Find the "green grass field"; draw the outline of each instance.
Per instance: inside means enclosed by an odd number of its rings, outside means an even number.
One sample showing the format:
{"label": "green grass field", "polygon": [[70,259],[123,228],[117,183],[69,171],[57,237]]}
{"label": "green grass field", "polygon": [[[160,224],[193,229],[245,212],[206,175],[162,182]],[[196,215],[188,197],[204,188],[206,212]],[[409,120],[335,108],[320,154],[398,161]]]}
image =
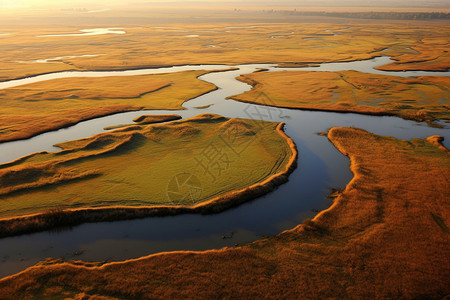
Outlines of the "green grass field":
{"label": "green grass field", "polygon": [[277,123],[238,119],[228,119],[220,116],[204,114],[190,119],[164,124],[136,125],[101,134],[88,138],[59,144],[63,151],[55,153],[37,153],[8,164],[0,165],[0,195],[2,202],[0,209],[0,217],[12,217],[45,212],[54,209],[71,209],[92,207],[181,205],[192,206],[220,195],[247,187],[263,181],[273,175],[285,170],[286,166],[293,154],[286,138],[277,131]]}

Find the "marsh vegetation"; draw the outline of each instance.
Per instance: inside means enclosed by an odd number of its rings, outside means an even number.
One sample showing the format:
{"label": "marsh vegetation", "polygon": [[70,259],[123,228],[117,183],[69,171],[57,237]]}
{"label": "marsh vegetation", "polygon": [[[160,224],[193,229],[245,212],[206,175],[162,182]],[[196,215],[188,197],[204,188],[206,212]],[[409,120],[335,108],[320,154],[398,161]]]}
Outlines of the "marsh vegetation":
{"label": "marsh vegetation", "polygon": [[[290,139],[285,136],[277,123],[238,119],[228,119],[220,116],[204,114],[190,119],[159,125],[133,125],[81,140],[71,141],[56,145],[63,150],[55,153],[37,153],[0,166],[0,194],[5,204],[1,206],[0,217],[9,219],[0,221],[2,235],[37,230],[52,226],[55,214],[47,212],[57,209],[63,210],[60,215],[65,215],[68,224],[109,219],[141,217],[148,215],[169,215],[186,212],[197,212],[194,209],[153,210],[149,207],[190,207],[194,208],[211,203],[203,212],[214,212],[266,193],[284,181],[295,165],[296,151]],[[148,208],[137,212],[138,207]],[[74,220],[69,217],[74,210],[74,214]],[[28,225],[25,216],[30,215]],[[88,209],[101,208],[95,212]],[[261,183],[257,188],[252,187]]]}
{"label": "marsh vegetation", "polygon": [[431,122],[437,120],[443,120],[450,121],[449,99],[450,79],[444,76],[425,76],[413,78],[401,78],[393,76],[370,74],[353,71],[329,72],[297,72],[287,71],[283,72],[260,72],[242,76],[238,79],[254,86],[252,90],[244,94],[233,96],[235,100],[265,105],[257,96],[264,92],[272,101],[271,105],[289,108],[365,113],[376,115],[393,115],[422,122]]}
{"label": "marsh vegetation", "polygon": [[[188,10],[162,24],[147,21],[157,13],[147,11],[119,12],[108,9],[95,10],[71,9],[61,11],[72,16],[57,25],[48,20],[35,27],[38,12],[31,13],[20,22],[0,11],[0,81],[13,86],[0,89],[0,144],[25,139],[102,116],[144,110],[129,120],[107,127],[107,132],[56,143],[60,151],[32,153],[0,165],[0,237],[73,226],[84,223],[185,214],[217,214],[267,194],[286,182],[297,165],[297,145],[282,131],[285,125],[296,136],[299,147],[299,169],[304,164],[310,172],[301,178],[329,175],[322,149],[308,154],[310,140],[301,135],[305,128],[293,128],[289,109],[312,110],[395,116],[439,126],[433,135],[408,140],[375,134],[352,127],[336,127],[333,117],[313,136],[349,158],[353,177],[344,188],[325,187],[331,194],[331,206],[321,211],[314,208],[315,217],[299,212],[304,222],[274,236],[262,237],[250,244],[200,252],[182,251],[158,254],[120,262],[91,262],[48,259],[22,272],[0,280],[0,298],[13,299],[38,298],[217,298],[260,298],[272,296],[321,298],[442,298],[450,293],[447,281],[450,213],[448,202],[450,155],[438,133],[448,134],[450,83],[447,76],[432,75],[411,77],[338,70],[324,71],[289,69],[391,57],[393,61],[377,66],[377,70],[398,72],[415,70],[447,72],[450,67],[448,44],[450,26],[444,22],[411,24],[403,22],[358,24],[344,20],[321,23],[298,22],[306,13],[292,11],[280,13],[263,9],[252,13],[235,11],[211,16],[205,11],[193,17]],[[220,87],[201,79],[213,72],[226,70],[229,66],[236,66],[255,73],[241,75],[238,82],[224,76],[224,87],[247,83],[253,88],[225,100]],[[201,64],[193,70],[145,75],[121,76],[117,73],[82,76],[85,71],[118,71]],[[448,18],[448,13],[352,12],[348,17]],[[26,84],[11,80],[64,71],[77,71],[77,77],[52,79]],[[238,106],[246,117],[232,118],[202,112],[213,110],[220,101],[224,113]],[[221,97],[207,103],[185,104],[190,100],[217,90]],[[275,72],[262,67],[242,66],[250,63],[275,64],[288,70]],[[198,110],[198,116],[185,119],[184,111]],[[306,127],[314,122],[314,114],[304,115]],[[349,126],[361,116],[349,114]],[[221,235],[222,239],[234,239],[232,231]],[[78,249],[72,256],[82,256],[85,249]],[[337,16],[339,12],[322,12],[326,16]],[[238,215],[250,224],[253,218]],[[96,18],[85,17],[92,12]]]}

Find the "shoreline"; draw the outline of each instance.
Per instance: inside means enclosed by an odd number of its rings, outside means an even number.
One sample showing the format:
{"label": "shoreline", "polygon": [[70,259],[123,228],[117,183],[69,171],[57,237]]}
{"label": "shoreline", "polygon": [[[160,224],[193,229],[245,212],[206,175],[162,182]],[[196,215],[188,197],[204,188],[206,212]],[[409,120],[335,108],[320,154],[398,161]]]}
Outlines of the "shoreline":
{"label": "shoreline", "polygon": [[[124,298],[139,295],[161,299],[174,294],[186,296],[195,292],[201,298],[209,298],[219,295],[225,290],[242,298],[282,295],[288,298],[299,297],[321,299],[331,296],[341,298],[388,298],[395,295],[407,298],[440,298],[449,291],[444,276],[447,272],[445,261],[447,233],[439,229],[437,220],[447,220],[445,198],[439,197],[434,201],[425,203],[415,193],[409,194],[409,187],[415,186],[419,173],[412,180],[405,170],[385,165],[386,160],[401,164],[407,171],[415,168],[401,163],[405,159],[416,160],[415,156],[423,152],[412,146],[405,150],[406,141],[374,135],[366,131],[353,128],[333,127],[328,133],[328,138],[339,151],[350,158],[354,177],[338,195],[331,206],[317,214],[313,219],[275,236],[264,238],[244,246],[223,248],[218,250],[163,252],[117,262],[90,262],[49,259],[10,276],[0,279],[0,290],[13,295],[28,295],[45,291],[52,295],[59,295],[70,290],[70,295],[104,296],[113,295]],[[426,156],[426,161],[418,163],[418,167],[432,175],[440,174],[445,166],[436,165],[436,158]],[[445,181],[440,180],[434,189],[424,189],[425,195],[440,195],[445,189]],[[439,147],[427,139],[415,141],[420,147],[440,153]],[[399,180],[407,179],[407,185],[399,190],[385,171],[400,175]],[[395,145],[393,157],[385,156],[385,149]],[[431,218],[427,209],[431,202],[437,217]],[[126,277],[135,284],[124,288],[123,281]],[[175,284],[160,286],[161,280],[159,276]],[[424,177],[420,183],[430,187],[430,182]],[[211,284],[210,280],[220,279],[220,284]],[[383,155],[378,162],[373,161],[379,154]],[[392,189],[397,191],[393,196],[388,191]],[[377,177],[378,170],[385,176]],[[428,257],[424,261],[415,258]],[[252,290],[244,289],[252,284]],[[403,206],[409,202],[409,209]],[[384,170],[379,170],[380,163]]]}
{"label": "shoreline", "polygon": [[[290,109],[297,109],[307,111],[319,111],[341,113],[353,113],[376,116],[395,116],[407,120],[411,120],[419,122],[427,122],[429,126],[441,128],[441,125],[433,123],[435,121],[448,120],[446,119],[438,119],[426,120],[413,116],[403,116],[396,113],[380,107],[378,110],[372,111],[368,110],[364,111],[353,110],[344,108],[340,109],[334,108],[315,108],[307,106],[303,107],[298,107],[279,105],[274,106],[236,98],[237,95],[226,98],[245,103],[254,104],[272,107],[276,107]],[[216,85],[215,88],[187,100],[182,103],[180,108],[166,109],[168,108],[149,109],[141,108],[121,110],[120,111],[108,113],[69,123],[53,128],[40,131],[17,138],[0,138],[0,144],[17,141],[26,140],[42,134],[55,131],[73,126],[82,122],[117,114],[134,111],[145,110],[185,110],[183,104],[191,100],[219,89]],[[87,70],[84,72],[98,72],[121,71],[127,71],[164,68],[170,67],[199,66],[199,64],[193,64],[191,65],[179,65],[161,66],[149,68],[135,68],[112,70]],[[225,65],[224,63],[224,67],[229,66],[229,69],[205,71],[205,73],[197,76],[198,81],[201,76],[212,73],[224,72],[238,70],[233,64]],[[345,63],[369,60],[383,56],[381,55],[376,55],[368,59],[354,60],[328,61],[319,64],[334,63]],[[0,81],[0,83],[29,78],[33,78],[42,75],[62,73],[72,71],[64,71],[60,72],[52,72],[40,74],[14,79],[4,81]],[[238,77],[235,79],[250,85],[254,88],[257,83]],[[265,64],[272,64],[278,66],[284,64],[295,64],[296,62],[274,62]],[[383,66],[373,68],[377,70],[402,73],[402,70],[387,70],[381,69]],[[410,71],[442,72],[437,70],[414,70],[408,70]],[[248,65],[253,63],[244,63],[243,65]],[[215,65],[213,64],[201,64],[204,65]],[[84,71],[75,71],[79,73]],[[305,63],[310,64],[311,62]]]}
{"label": "shoreline", "polygon": [[[225,67],[232,67],[236,64],[221,64],[208,63],[204,64],[190,64],[168,65],[163,65],[144,67],[138,66],[140,67],[132,68],[134,67],[124,69],[116,68],[118,69],[111,68],[113,69],[94,69],[90,70],[82,69],[84,70],[76,69],[72,69],[63,71],[53,72],[49,72],[39,73],[27,76],[17,77],[5,80],[0,80],[0,83],[5,83],[18,80],[29,79],[45,75],[62,73],[71,72],[119,72],[131,71],[150,70],[155,70],[163,68],[180,67],[185,67],[192,66],[194,67],[204,65],[212,66],[213,65],[221,65]],[[226,70],[211,70],[213,71],[203,70],[211,73],[216,72],[221,72]],[[143,76],[141,75],[123,75],[126,76]],[[234,70],[237,68],[231,68],[225,71]],[[158,73],[161,74],[167,74],[165,73]],[[155,75],[153,74],[146,74],[149,75]],[[82,75],[77,77],[83,77]],[[47,79],[50,80],[55,80],[53,79]],[[108,77],[107,75],[103,77]],[[6,87],[2,89],[7,89]]]}
{"label": "shoreline", "polygon": [[297,166],[298,156],[298,151],[296,146],[292,139],[286,135],[283,129],[286,124],[282,122],[277,125],[276,130],[287,142],[291,151],[291,156],[284,170],[267,178],[263,181],[242,189],[236,191],[232,191],[220,196],[211,199],[191,207],[181,206],[143,206],[139,207],[125,206],[118,206],[61,210],[55,209],[47,212],[18,217],[4,218],[0,220],[0,238],[14,236],[58,228],[70,227],[86,223],[110,221],[126,220],[149,217],[155,217],[172,216],[182,214],[214,214],[239,205],[245,202],[255,199],[272,191],[278,186],[288,181],[288,176],[294,171]]}
{"label": "shoreline", "polygon": [[[401,118],[405,120],[410,120],[418,122],[425,122],[431,127],[444,128],[444,126],[432,122],[446,121],[450,121],[450,119],[422,119],[418,116],[412,115],[402,115],[381,107],[376,107],[372,110],[354,110],[346,108],[338,109],[340,108],[316,108],[308,106],[301,107],[297,107],[284,105],[270,105],[268,104],[255,102],[239,98],[240,95],[234,95],[227,98],[239,102],[269,107],[273,107],[306,111],[320,111],[324,112],[345,113],[352,113],[373,116],[388,116]],[[252,91],[260,83],[253,80],[249,80],[241,76],[236,78],[237,80],[252,86]],[[360,108],[365,106],[358,105],[354,108]]]}
{"label": "shoreline", "polygon": [[[219,89],[214,83],[214,88],[197,95],[184,101],[179,108],[164,108],[146,109],[142,107],[136,107],[136,109],[127,109],[96,116],[80,120],[76,122],[68,123],[48,130],[48,129],[27,135],[25,137],[15,138],[0,138],[0,144],[5,143],[27,140],[45,133],[53,132],[62,129],[71,127],[83,122],[100,118],[114,115],[129,112],[142,111],[146,111],[165,110],[172,111],[187,110],[182,105],[187,102],[194,99],[215,91]],[[233,68],[225,70],[220,70],[204,71],[206,72],[195,77],[197,78],[195,79],[211,84],[211,83],[198,78],[202,76],[211,73],[224,72],[234,70]],[[161,90],[159,89],[143,94],[147,94]],[[17,159],[24,158],[22,157]],[[138,96],[141,97],[142,95]]]}
{"label": "shoreline", "polygon": [[228,98],[230,99],[244,103],[265,106],[270,107],[274,107],[288,109],[292,109],[306,111],[312,111],[327,112],[347,114],[358,114],[372,116],[380,116],[397,117],[406,120],[414,121],[419,123],[423,122],[427,123],[429,127],[443,128],[443,125],[437,124],[432,122],[439,121],[446,121],[450,119],[437,119],[429,121],[417,119],[413,117],[409,118],[396,114],[387,110],[378,112],[363,111],[341,110],[333,108],[334,109],[318,108],[310,108],[312,107],[301,108],[278,105],[276,106],[244,100],[232,98],[235,96]]}
{"label": "shoreline", "polygon": [[[0,84],[18,80],[29,79],[45,75],[72,72],[121,72],[130,71],[151,70],[155,70],[163,68],[182,67],[190,67],[188,66],[197,67],[203,65],[207,66],[220,65],[224,67],[232,67],[228,70],[236,70],[236,66],[243,65],[266,64],[275,65],[280,68],[290,68],[292,67],[280,66],[279,65],[287,64],[285,65],[297,64],[304,65],[305,68],[322,64],[335,63],[343,63],[360,62],[374,59],[376,58],[386,56],[381,54],[370,56],[370,58],[358,59],[345,58],[336,60],[308,61],[286,61],[282,62],[278,61],[262,62],[261,61],[255,62],[220,63],[182,64],[168,64],[130,67],[128,68],[112,67],[108,69],[70,69],[62,71],[52,72],[46,72],[29,75],[15,77],[4,80],[0,80]],[[400,74],[406,71],[446,72],[450,72],[450,69],[413,69],[397,70],[383,69],[384,65],[373,68],[377,70],[389,72],[396,72]],[[425,62],[426,62],[426,59],[421,61],[416,61],[407,63],[404,65]],[[384,51],[389,48],[374,51],[368,54],[373,54]],[[388,57],[395,61],[386,65],[392,64],[398,61],[393,58],[393,55]],[[221,72],[221,70],[214,70],[210,72]],[[291,68],[299,68],[298,66],[294,66]],[[82,75],[77,77],[83,77]]]}

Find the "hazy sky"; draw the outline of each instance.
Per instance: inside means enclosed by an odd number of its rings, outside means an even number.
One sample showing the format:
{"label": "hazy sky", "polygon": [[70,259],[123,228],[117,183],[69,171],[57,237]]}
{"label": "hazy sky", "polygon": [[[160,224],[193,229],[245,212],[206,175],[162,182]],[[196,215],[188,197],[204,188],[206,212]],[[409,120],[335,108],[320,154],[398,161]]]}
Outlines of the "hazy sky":
{"label": "hazy sky", "polygon": [[356,7],[407,7],[450,8],[450,0],[248,0],[244,1],[240,0],[197,0],[193,1],[169,0],[75,0],[0,0],[0,9],[15,8],[47,8],[70,7],[80,7],[84,6],[91,7],[112,7],[125,5],[131,7],[144,4],[171,4],[176,3],[186,5],[188,4],[205,6],[224,5],[236,6],[236,7],[249,5],[254,6],[271,6],[275,7],[284,6],[294,7],[311,6],[326,6],[337,7],[341,6]]}

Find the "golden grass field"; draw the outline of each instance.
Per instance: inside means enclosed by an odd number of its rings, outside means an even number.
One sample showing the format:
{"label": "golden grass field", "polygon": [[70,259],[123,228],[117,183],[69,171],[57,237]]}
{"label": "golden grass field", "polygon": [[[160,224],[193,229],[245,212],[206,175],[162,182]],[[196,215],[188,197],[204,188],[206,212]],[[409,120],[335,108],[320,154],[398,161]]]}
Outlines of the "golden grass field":
{"label": "golden grass field", "polygon": [[292,152],[290,140],[278,128],[277,123],[239,119],[228,119],[220,116],[204,114],[190,119],[165,124],[143,125],[135,125],[83,139],[57,144],[63,151],[54,153],[37,153],[0,166],[0,196],[2,200],[0,211],[0,218],[8,218],[39,213],[47,213],[56,210],[117,207],[123,208],[130,207],[175,206],[193,207],[208,200],[250,187],[286,170],[291,167],[293,158],[297,154]]}
{"label": "golden grass field", "polygon": [[215,85],[196,79],[207,71],[186,71],[174,73],[157,75],[126,76],[95,78],[88,78],[84,77],[56,79],[0,90],[0,142],[28,138],[40,133],[72,125],[84,120],[121,112],[145,109],[181,109],[184,102],[200,95],[216,89]]}
{"label": "golden grass field", "polygon": [[447,33],[447,37],[439,35],[423,36],[421,38],[421,42],[416,44],[410,48],[412,53],[398,54],[389,50],[385,52],[387,56],[393,54],[395,62],[384,66],[379,67],[376,69],[391,71],[417,70],[446,71],[449,69],[450,54],[446,48],[448,48],[448,31]]}
{"label": "golden grass field", "polygon": [[[221,63],[225,64],[270,62],[295,66],[335,61],[348,61],[366,59],[381,55],[392,55],[397,61],[380,69],[412,69],[443,70],[450,67],[446,41],[450,31],[450,27],[444,25],[413,27],[402,25],[383,25],[297,24],[259,24],[223,23],[217,24],[186,24],[142,27],[128,26],[123,29],[126,33],[88,36],[48,36],[44,35],[79,33],[79,28],[70,27],[57,29],[49,25],[34,29],[4,28],[10,34],[0,36],[3,50],[0,54],[0,81],[51,72],[70,70],[114,70],[173,65]],[[195,79],[204,72],[193,71],[172,74],[120,77],[58,79],[7,89],[0,91],[0,142],[28,138],[40,133],[72,125],[83,120],[125,111],[144,109],[180,109],[183,102],[216,88],[209,84]],[[429,121],[440,117],[446,118],[448,111],[447,103],[435,103],[448,96],[448,81],[444,79],[422,78],[418,88],[405,88],[411,91],[398,90],[393,79],[379,77],[374,80],[388,81],[396,100],[386,99],[386,105],[377,100],[384,97],[384,87],[373,82],[373,76],[351,95],[336,75],[329,74],[313,83],[308,77],[308,82],[318,86],[321,90],[306,90],[329,100],[331,80],[338,85],[342,94],[338,102],[326,104],[329,109],[343,111],[389,112],[416,119]],[[324,108],[325,102],[315,105],[297,105],[298,108]],[[355,95],[363,97],[362,101],[353,101]],[[292,100],[292,96],[285,95],[287,100]],[[414,99],[421,99],[417,106]],[[318,74],[312,74],[311,78],[317,78]],[[301,95],[307,99],[312,95]],[[409,85],[404,79],[402,84]]]}
{"label": "golden grass field", "polygon": [[[450,108],[449,104],[450,94],[450,78],[445,76],[424,76],[416,78],[408,78],[371,74],[354,71],[328,72],[283,71],[281,72],[259,72],[240,76],[239,80],[249,83],[253,86],[253,90],[231,98],[239,101],[291,108],[335,111],[342,112],[354,112],[372,114],[381,114],[396,115],[403,118],[430,122],[436,120],[450,120]],[[267,97],[257,97],[263,92]]]}
{"label": "golden grass field", "polygon": [[[447,50],[450,27],[444,23],[433,25],[413,26],[402,24],[360,24],[272,23],[237,23],[185,24],[124,25],[126,34],[112,34],[88,36],[44,36],[55,34],[72,34],[81,33],[79,29],[105,27],[104,25],[81,25],[58,28],[51,24],[42,24],[41,28],[4,27],[1,31],[10,33],[0,37],[2,48],[0,55],[0,81],[38,74],[67,70],[111,70],[192,64],[290,63],[313,63],[360,60],[382,55],[390,55],[397,61],[379,69],[394,70],[411,70],[415,69],[436,70],[447,70],[450,66],[449,54]],[[45,63],[37,63],[35,60],[54,59]]]}
{"label": "golden grass field", "polygon": [[185,252],[163,253],[124,262],[102,264],[48,260],[13,276],[0,280],[0,295],[18,299],[29,298],[113,299],[134,298],[166,299],[171,298],[261,298],[281,295],[286,298],[353,298],[364,299],[403,298],[407,299],[426,298],[442,298],[450,293],[448,282],[448,261],[450,212],[448,199],[449,193],[450,156],[448,150],[438,144],[438,136],[425,140],[415,139],[408,141],[375,135],[356,128],[331,128],[327,137],[344,154],[349,156],[354,177],[344,190],[339,194],[330,208],[293,229],[246,246],[201,252]]}
{"label": "golden grass field", "polygon": [[133,120],[134,124],[123,124],[115,125],[103,128],[106,130],[109,130],[121,128],[133,125],[142,125],[160,123],[172,121],[181,119],[182,117],[178,115],[174,114],[169,114],[171,115],[143,115],[138,117]]}
{"label": "golden grass field", "polygon": [[181,116],[174,114],[170,114],[172,115],[143,115],[132,120],[140,125],[150,124],[157,123],[158,123],[171,121],[181,119]]}
{"label": "golden grass field", "polygon": [[[243,298],[270,298],[277,294],[287,298],[443,298],[449,295],[449,193],[450,155],[437,136],[408,141],[375,135],[355,128],[332,128],[327,136],[338,150],[350,157],[354,178],[342,192],[338,192],[331,207],[293,229],[244,246],[211,251],[163,253],[124,262],[108,263],[67,262],[50,259],[15,275],[0,280],[0,299],[36,299]],[[37,153],[0,166],[0,237],[89,222],[184,213],[215,213],[265,194],[284,181],[296,165],[297,154],[294,143],[282,131],[283,124],[201,115],[190,119],[162,124],[151,124],[178,119],[176,115],[139,117],[132,124],[112,126],[109,132],[57,145],[63,150],[56,153]],[[264,23],[248,20],[228,22],[152,24],[146,23],[105,25],[107,18],[71,20],[56,26],[54,18],[37,25],[24,17],[23,24],[0,13],[0,81],[59,71],[120,70],[191,64],[215,64],[272,63],[287,66],[298,66],[369,59],[378,56],[392,56],[395,62],[377,68],[392,71],[415,70],[445,71],[450,68],[448,45],[450,26],[444,22],[435,23],[359,24],[353,23]],[[208,71],[187,71],[169,74],[118,77],[58,79],[0,90],[0,142],[23,139],[93,118],[121,112],[145,109],[181,109],[184,102],[217,88],[197,78]],[[398,116],[419,121],[449,120],[449,77],[427,76],[412,79],[346,71],[342,72],[260,72],[241,76],[240,80],[254,85],[252,91],[232,97],[240,101],[295,108]],[[85,36],[44,36],[55,34],[78,34],[82,28],[121,27],[127,33]],[[271,103],[261,102],[260,93],[265,93]],[[141,11],[138,16],[148,19],[148,12]]]}

